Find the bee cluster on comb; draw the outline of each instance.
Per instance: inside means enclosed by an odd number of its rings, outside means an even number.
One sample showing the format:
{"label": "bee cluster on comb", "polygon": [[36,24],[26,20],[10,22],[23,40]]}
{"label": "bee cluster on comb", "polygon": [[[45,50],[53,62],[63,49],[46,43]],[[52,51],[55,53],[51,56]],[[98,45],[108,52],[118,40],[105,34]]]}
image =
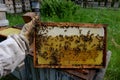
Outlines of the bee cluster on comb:
{"label": "bee cluster on comb", "polygon": [[84,27],[62,26],[43,26],[38,29],[40,30],[37,30],[36,40],[36,45],[37,63],[40,65],[46,65],[51,67],[51,66],[55,67],[54,66],[66,68],[65,66],[67,66],[67,68],[70,68],[70,66],[74,66],[89,65],[102,65],[103,63],[103,59],[104,55],[103,52],[105,47],[104,43],[105,39],[105,35],[104,31],[105,31],[103,27],[94,28],[92,27]]}

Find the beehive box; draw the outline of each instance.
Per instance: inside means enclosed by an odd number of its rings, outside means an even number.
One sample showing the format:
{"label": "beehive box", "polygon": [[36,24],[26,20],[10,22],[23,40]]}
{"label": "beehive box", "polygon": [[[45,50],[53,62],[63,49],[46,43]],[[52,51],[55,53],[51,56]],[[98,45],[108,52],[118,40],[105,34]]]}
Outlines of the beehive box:
{"label": "beehive box", "polygon": [[7,8],[11,9],[15,9],[14,8],[13,4],[6,4]]}
{"label": "beehive box", "polygon": [[15,3],[21,3],[21,0],[14,0]]}
{"label": "beehive box", "polygon": [[28,1],[26,1],[24,2],[25,6],[25,11],[31,10],[30,2]]}
{"label": "beehive box", "polygon": [[16,13],[20,13],[23,12],[22,8],[16,8]]}
{"label": "beehive box", "polygon": [[9,22],[6,18],[6,14],[7,8],[5,4],[1,4],[0,2],[0,26],[5,26],[9,25]]}
{"label": "beehive box", "polygon": [[5,20],[6,18],[6,13],[5,12],[1,12],[0,10],[0,20]]}
{"label": "beehive box", "polygon": [[15,12],[14,8],[8,8],[7,13],[15,13]]}
{"label": "beehive box", "polygon": [[105,6],[105,2],[100,2],[100,7],[104,7]]}
{"label": "beehive box", "polygon": [[13,0],[5,0],[5,3],[7,7],[7,13],[15,13],[14,9]]}
{"label": "beehive box", "polygon": [[27,11],[31,10],[31,7],[29,6],[25,6],[25,11]]}
{"label": "beehive box", "polygon": [[1,4],[0,2],[0,20],[6,20],[6,13],[7,9],[5,5],[6,4]]}
{"label": "beehive box", "polygon": [[15,8],[22,8],[22,3],[16,3],[15,6]]}
{"label": "beehive box", "polygon": [[13,0],[5,0],[5,4],[13,4]]}
{"label": "beehive box", "polygon": [[6,4],[7,8],[7,13],[15,13],[14,7],[13,4]]}
{"label": "beehive box", "polygon": [[25,6],[30,6],[30,2],[28,1],[26,1],[24,2]]}
{"label": "beehive box", "polygon": [[48,68],[100,68],[105,67],[106,57],[106,26],[108,25],[102,24],[88,24],[70,23],[63,23],[41,22],[40,25],[40,27],[36,29],[35,38],[35,42],[34,59],[34,63],[35,67]]}

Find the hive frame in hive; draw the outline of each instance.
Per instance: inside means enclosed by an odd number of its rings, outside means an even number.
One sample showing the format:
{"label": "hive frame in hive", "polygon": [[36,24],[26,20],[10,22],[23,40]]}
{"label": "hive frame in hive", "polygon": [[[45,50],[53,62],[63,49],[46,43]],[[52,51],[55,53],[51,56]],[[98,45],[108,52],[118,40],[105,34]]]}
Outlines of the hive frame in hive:
{"label": "hive frame in hive", "polygon": [[103,45],[104,47],[102,51],[103,52],[102,63],[100,65],[90,64],[85,64],[71,65],[63,65],[49,64],[39,64],[38,61],[38,54],[36,52],[37,50],[36,45],[38,45],[37,41],[35,40],[38,38],[37,35],[37,28],[35,31],[34,46],[34,66],[37,68],[102,68],[106,66],[106,42],[107,38],[106,40],[107,36],[107,25],[105,24],[98,24],[84,23],[73,23],[65,22],[67,23],[59,22],[61,23],[49,22],[40,22],[39,25],[40,28],[42,26],[47,27],[74,27],[89,28],[103,28],[104,30],[104,36]]}

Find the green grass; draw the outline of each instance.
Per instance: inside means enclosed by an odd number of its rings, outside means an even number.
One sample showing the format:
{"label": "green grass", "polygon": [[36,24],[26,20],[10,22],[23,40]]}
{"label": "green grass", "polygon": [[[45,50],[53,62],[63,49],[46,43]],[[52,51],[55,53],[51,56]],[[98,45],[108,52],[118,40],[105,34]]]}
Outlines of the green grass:
{"label": "green grass", "polygon": [[9,25],[12,26],[19,25],[20,24],[24,24],[24,22],[22,18],[23,14],[7,14],[7,18],[9,21]]}
{"label": "green grass", "polygon": [[[108,28],[107,29],[108,33],[107,44],[107,50],[110,50],[112,53],[111,59],[109,64],[107,70],[105,77],[105,79],[103,80],[120,80],[120,55],[119,57],[120,52],[119,48],[117,48],[112,44],[111,39],[112,38],[114,38],[117,43],[120,44],[120,10],[112,10],[104,8],[102,9],[89,9],[77,8],[76,12],[75,13],[71,13],[69,12],[68,14],[67,9],[65,12],[65,10],[63,11],[67,14],[62,17],[60,17],[54,14],[55,15],[49,16],[43,16],[42,14],[41,19],[42,21],[63,22],[67,22],[84,23],[97,23],[108,24]],[[12,26],[18,24],[22,24],[24,23],[21,16],[23,15],[21,14],[7,14],[7,18],[10,22],[11,27]]]}

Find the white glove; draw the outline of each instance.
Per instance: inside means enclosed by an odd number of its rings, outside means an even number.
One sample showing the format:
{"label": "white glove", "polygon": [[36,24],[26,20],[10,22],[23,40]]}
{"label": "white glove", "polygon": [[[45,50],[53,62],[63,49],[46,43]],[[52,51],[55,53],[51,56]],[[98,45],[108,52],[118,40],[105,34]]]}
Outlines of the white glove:
{"label": "white glove", "polygon": [[38,24],[39,20],[39,16],[36,15],[35,18],[34,16],[30,22],[25,24],[22,29],[20,34],[24,36],[25,36],[25,37],[29,42],[29,44],[31,44],[33,40],[34,32],[34,27]]}

